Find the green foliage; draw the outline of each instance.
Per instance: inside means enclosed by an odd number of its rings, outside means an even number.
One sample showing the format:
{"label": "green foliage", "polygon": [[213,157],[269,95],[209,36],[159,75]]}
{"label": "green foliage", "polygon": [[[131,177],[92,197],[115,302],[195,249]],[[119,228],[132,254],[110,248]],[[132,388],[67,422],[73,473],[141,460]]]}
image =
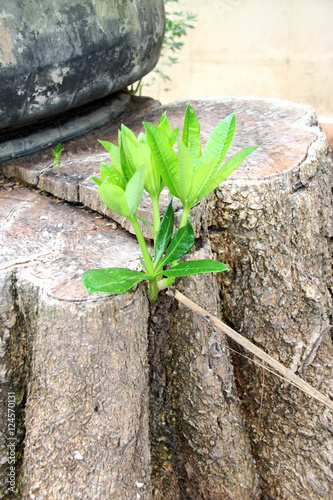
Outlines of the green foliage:
{"label": "green foliage", "polygon": [[[193,228],[189,220],[189,214],[192,206],[209,194],[224,180],[228,177],[247,156],[258,148],[251,146],[240,151],[222,165],[234,135],[236,126],[236,118],[234,112],[220,122],[213,131],[203,152],[200,137],[200,124],[190,104],[186,109],[181,139],[178,129],[173,130],[165,113],[161,116],[157,126],[151,123],[143,122],[146,133],[141,133],[137,139],[132,131],[123,125],[119,133],[119,147],[104,140],[99,142],[110,152],[111,163],[101,163],[100,178],[92,177],[98,186],[98,192],[104,204],[113,211],[131,221],[143,254],[142,271],[135,271],[119,268],[96,269],[85,272],[82,277],[83,284],[89,292],[123,293],[142,280],[147,280],[149,284],[149,296],[152,301],[156,300],[159,291],[171,285],[176,277],[208,272],[221,272],[229,269],[225,264],[209,259],[180,262],[181,258],[189,252],[193,246],[195,239]],[[137,210],[144,190],[149,194],[152,200],[154,224],[153,228],[154,250],[152,257],[149,252],[138,222]],[[179,229],[174,232],[175,219],[172,204],[173,196],[179,198],[184,208]],[[161,221],[159,207],[159,196],[164,186],[168,186],[170,201]]]}
{"label": "green foliage", "polygon": [[[190,12],[185,12],[182,10],[176,10],[179,4],[181,4],[180,0],[164,0],[166,19],[165,33],[162,45],[159,62],[155,69],[152,71],[150,81],[144,83],[142,78],[134,89],[133,85],[129,90],[131,93],[141,95],[144,86],[150,87],[156,83],[164,85],[163,90],[167,92],[171,89],[167,86],[171,80],[165,68],[167,68],[178,62],[177,53],[181,50],[184,45],[183,39],[187,34],[188,29],[192,29],[195,27],[192,23],[196,21],[197,16]],[[167,4],[170,4],[171,10],[169,10]]]}
{"label": "green foliage", "polygon": [[64,152],[64,148],[61,148],[61,143],[58,143],[55,150],[53,149],[51,150],[51,154],[55,159],[53,163],[54,167],[55,166],[59,164],[60,157],[63,150]]}
{"label": "green foliage", "polygon": [[142,272],[123,268],[108,268],[104,269],[99,269],[91,270],[85,273],[82,278],[84,285],[89,292],[89,293],[96,292],[103,292],[111,294],[118,294],[126,291],[142,280],[147,279],[147,274]]}

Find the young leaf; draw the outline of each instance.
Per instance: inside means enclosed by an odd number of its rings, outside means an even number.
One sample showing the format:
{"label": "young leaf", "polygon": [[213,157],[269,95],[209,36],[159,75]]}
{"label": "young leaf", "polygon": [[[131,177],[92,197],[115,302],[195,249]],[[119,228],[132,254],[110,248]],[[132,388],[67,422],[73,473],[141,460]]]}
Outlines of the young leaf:
{"label": "young leaf", "polygon": [[127,183],[130,180],[134,173],[134,171],[132,170],[130,162],[128,160],[125,149],[123,141],[122,133],[120,133],[120,150],[119,148],[120,155],[120,159],[121,167],[125,178]]}
{"label": "young leaf", "polygon": [[151,277],[145,273],[125,268],[108,268],[104,269],[95,269],[87,271],[82,275],[82,282],[89,293],[96,292],[102,292],[112,294],[117,294],[125,292],[144,279],[148,279]]}
{"label": "young leaf", "polygon": [[220,155],[223,149],[223,145],[227,138],[230,146],[235,131],[236,121],[235,117],[235,113],[232,113],[219,123],[215,128],[209,138],[206,145],[205,150],[200,160],[199,159],[199,164],[205,159],[209,156],[213,156]]}
{"label": "young leaf", "polygon": [[[214,151],[218,151],[218,144],[220,141],[220,152],[217,157],[215,166],[214,166],[202,187],[208,186],[215,177],[220,168],[220,166],[227,153],[234,136],[236,124],[236,120],[235,113],[232,113],[216,127],[211,135],[206,147],[203,157],[210,155],[210,151],[214,150],[210,148],[215,145]],[[201,161],[200,159],[198,166],[201,167]]]}
{"label": "young leaf", "polygon": [[201,155],[200,127],[200,124],[191,106],[189,104],[186,109],[182,134],[182,140],[189,149],[192,159],[194,167],[196,166]]}
{"label": "young leaf", "polygon": [[245,158],[260,146],[256,146],[254,147],[249,147],[242,150],[237,153],[229,160],[223,165],[210,183],[203,186],[203,188],[196,198],[196,202],[198,202],[209,194],[221,184],[240,164]]}
{"label": "young leaf", "polygon": [[179,171],[179,197],[183,204],[184,205],[187,198],[191,190],[193,169],[193,164],[191,155],[189,149],[185,145],[181,139],[177,139],[178,147]]}
{"label": "young leaf", "polygon": [[129,168],[133,175],[142,164],[142,159],[140,154],[138,150],[138,146],[139,144],[133,132],[128,128],[124,125],[121,126],[122,138],[122,142],[121,147],[123,147],[126,156],[127,164]]}
{"label": "young leaf", "polygon": [[139,143],[146,144],[147,144],[147,137],[145,133],[141,132],[140,132],[137,139]]}
{"label": "young leaf", "polygon": [[179,127],[178,127],[173,130],[174,138],[174,142],[176,142],[177,137],[178,139],[179,133]]}
{"label": "young leaf", "polygon": [[155,246],[155,257],[154,261],[157,263],[162,256],[172,236],[174,224],[174,213],[172,207],[172,199],[166,210],[162,219],[156,239]]}
{"label": "young leaf", "polygon": [[236,125],[236,117],[235,113],[231,113],[233,114],[229,115],[230,119],[231,120],[226,123],[229,125],[225,135],[224,140],[223,146],[219,156],[219,160],[218,163],[221,164],[225,157],[233,139],[235,133]]}
{"label": "young leaf", "polygon": [[177,129],[173,131],[165,111],[160,118],[158,124],[158,128],[164,132],[168,137],[171,147],[175,144],[178,135],[178,131]]}
{"label": "young leaf", "polygon": [[102,181],[98,178],[94,176],[95,177],[91,177],[91,181],[92,179],[99,187],[102,183]]}
{"label": "young leaf", "polygon": [[153,158],[162,178],[164,182],[172,193],[177,197],[179,197],[178,182],[178,159],[171,146],[167,136],[164,132],[154,125],[149,123],[143,122],[147,135],[147,142],[151,149]]}
{"label": "young leaf", "polygon": [[192,183],[191,191],[189,196],[188,203],[192,206],[196,201],[198,194],[202,191],[211,175],[211,172],[215,169],[218,160],[218,156],[213,157],[208,157],[199,167],[195,172],[193,176]]}
{"label": "young leaf", "polygon": [[111,184],[115,184],[119,186],[123,189],[125,189],[125,180],[121,173],[118,169],[111,164],[103,162],[102,163],[100,168],[100,172],[101,180],[106,182],[107,183]]}
{"label": "young leaf", "polygon": [[179,229],[175,234],[167,250],[165,257],[162,262],[163,266],[181,257],[189,252],[192,247],[194,243],[195,239],[194,233],[192,225],[189,222],[187,225]]}
{"label": "young leaf", "polygon": [[148,193],[152,196],[159,196],[160,193],[164,186],[162,179],[154,161],[152,161],[151,149],[147,144],[143,143],[139,143],[137,153],[141,160],[141,164],[146,165],[146,169],[145,188]]}
{"label": "young leaf", "polygon": [[124,190],[120,187],[116,185],[103,182],[98,189],[99,195],[105,205],[114,212],[125,217],[130,218],[131,214],[128,207]]}
{"label": "young leaf", "polygon": [[158,128],[164,132],[169,138],[172,134],[173,132],[169,121],[166,115],[166,110],[161,116],[158,122]]}
{"label": "young leaf", "polygon": [[98,138],[98,140],[100,143],[101,144],[105,147],[106,150],[107,148],[107,152],[108,150],[110,154],[111,152],[111,150],[113,145],[112,143],[108,141],[100,140]]}
{"label": "young leaf", "polygon": [[179,264],[166,270],[159,272],[158,275],[163,275],[169,277],[178,277],[201,273],[216,272],[228,271],[230,269],[224,263],[209,259],[200,259],[202,260],[190,261],[186,261]]}
{"label": "young leaf", "polygon": [[126,137],[129,139],[136,145],[138,144],[138,141],[135,135],[132,131],[132,130],[127,127],[123,124],[121,126],[122,138]]}
{"label": "young leaf", "polygon": [[61,148],[61,143],[58,143],[55,150],[53,149],[51,150],[51,154],[55,159],[53,163],[54,166],[57,166],[59,163],[60,157],[63,150],[64,152],[64,148]]}
{"label": "young leaf", "polygon": [[143,165],[136,171],[129,181],[125,189],[125,194],[128,208],[131,216],[135,214],[142,197],[144,187],[145,179],[145,166]]}

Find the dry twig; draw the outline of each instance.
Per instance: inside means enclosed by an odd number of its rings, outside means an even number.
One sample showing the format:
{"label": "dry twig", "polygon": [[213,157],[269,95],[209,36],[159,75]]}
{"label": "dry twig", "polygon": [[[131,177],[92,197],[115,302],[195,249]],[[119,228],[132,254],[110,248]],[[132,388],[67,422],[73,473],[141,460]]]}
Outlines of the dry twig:
{"label": "dry twig", "polygon": [[186,297],[177,290],[176,290],[174,295],[177,300],[195,312],[203,316],[206,320],[210,321],[213,325],[246,349],[272,367],[277,372],[276,375],[281,374],[283,378],[294,385],[308,395],[314,398],[332,410],[333,410],[333,401],[315,389],[289,369],[257,347],[244,337],[225,324],[213,315]]}

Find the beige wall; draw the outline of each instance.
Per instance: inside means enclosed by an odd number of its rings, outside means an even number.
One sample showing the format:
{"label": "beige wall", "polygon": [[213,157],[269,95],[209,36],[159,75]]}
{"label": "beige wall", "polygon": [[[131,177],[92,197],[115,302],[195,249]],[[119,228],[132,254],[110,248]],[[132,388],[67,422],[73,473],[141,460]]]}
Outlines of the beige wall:
{"label": "beige wall", "polygon": [[173,80],[170,82],[171,92],[158,91],[158,86],[146,87],[143,93],[159,99],[164,103],[182,98],[219,95],[277,97],[310,104],[315,107],[320,118],[324,122],[333,121],[333,0],[182,0],[182,10],[187,10],[197,14],[196,28],[189,31],[183,48],[179,53],[179,63],[165,70]]}

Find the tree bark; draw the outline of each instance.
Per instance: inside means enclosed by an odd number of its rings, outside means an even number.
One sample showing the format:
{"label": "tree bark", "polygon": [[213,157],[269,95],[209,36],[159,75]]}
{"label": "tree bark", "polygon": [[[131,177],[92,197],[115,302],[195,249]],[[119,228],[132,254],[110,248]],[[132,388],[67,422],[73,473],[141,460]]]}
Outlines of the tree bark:
{"label": "tree bark", "polygon": [[[150,339],[151,379],[151,419],[153,483],[155,498],[180,499],[232,499],[236,498],[249,499],[256,498],[258,493],[256,472],[248,437],[245,432],[240,401],[236,393],[233,370],[225,337],[202,318],[164,294],[153,307],[151,317]],[[177,288],[194,301],[216,315],[220,314],[219,294],[215,278],[212,274],[191,276],[177,281]],[[209,239],[192,255],[192,259],[211,258]]]}
{"label": "tree bark", "polygon": [[[230,180],[217,190],[212,200],[212,246],[219,258],[232,267],[228,277],[219,278],[224,316],[234,328],[325,394],[333,396],[332,368],[333,350],[330,335],[330,317],[332,313],[332,288],[330,247],[332,235],[332,166],[326,141],[318,129],[314,129],[317,135],[308,145],[302,161],[281,174],[251,182],[244,179]],[[263,491],[269,498],[280,499],[292,498],[303,499],[333,498],[332,413],[313,400],[236,353],[233,358],[238,385]],[[304,117],[299,123],[299,128],[307,128]]]}
{"label": "tree bark", "polygon": [[[16,452],[22,447],[23,431],[25,435],[23,463],[21,479],[17,468],[16,486],[22,482],[21,498],[127,498],[151,498],[150,467],[150,450],[148,423],[147,323],[148,319],[148,302],[143,288],[118,296],[99,294],[88,295],[81,282],[82,271],[96,267],[133,264],[140,253],[138,246],[132,238],[105,219],[96,219],[94,215],[55,201],[25,189],[17,189],[0,197],[4,219],[1,250],[2,257],[3,309],[3,390],[4,408],[7,412],[7,393],[15,393],[18,424]],[[8,470],[6,441],[2,440],[2,487],[6,493],[6,477]],[[2,436],[8,439],[7,418],[2,419]]]}

